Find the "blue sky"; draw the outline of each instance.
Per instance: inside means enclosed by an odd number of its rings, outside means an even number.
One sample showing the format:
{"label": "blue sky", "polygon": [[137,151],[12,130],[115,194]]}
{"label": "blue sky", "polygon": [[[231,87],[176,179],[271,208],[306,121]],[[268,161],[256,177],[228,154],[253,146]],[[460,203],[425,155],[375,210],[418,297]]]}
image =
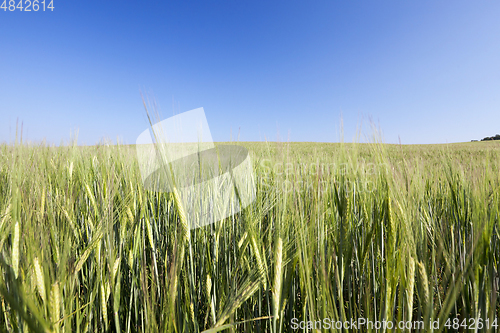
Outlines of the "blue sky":
{"label": "blue sky", "polygon": [[228,141],[231,134],[243,141],[276,140],[338,142],[342,118],[345,141],[352,141],[360,124],[365,134],[370,134],[370,121],[381,127],[386,143],[440,143],[468,141],[500,133],[500,2],[496,0],[472,1],[452,0],[328,0],[248,1],[244,0],[168,1],[70,1],[54,0],[54,11],[25,12],[0,10],[0,142],[10,142],[15,138],[16,121],[23,122],[24,139],[39,142],[44,139],[53,144],[68,141],[77,130],[79,144],[94,144],[104,137],[130,145],[148,125],[141,99],[141,91],[157,101],[162,118],[203,106],[215,141]]}

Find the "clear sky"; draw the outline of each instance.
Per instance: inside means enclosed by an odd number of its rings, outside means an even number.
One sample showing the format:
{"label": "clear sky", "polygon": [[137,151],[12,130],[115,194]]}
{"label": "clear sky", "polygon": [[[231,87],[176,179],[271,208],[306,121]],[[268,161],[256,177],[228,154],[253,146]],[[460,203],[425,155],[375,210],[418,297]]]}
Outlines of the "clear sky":
{"label": "clear sky", "polygon": [[338,142],[342,118],[345,141],[352,141],[359,124],[369,134],[370,120],[381,128],[387,143],[439,143],[468,141],[500,133],[500,0],[324,0],[250,1],[246,0],[160,1],[80,1],[54,0],[54,11],[23,12],[0,9],[0,143],[14,140],[17,120],[23,123],[24,139],[38,142],[45,138],[49,143],[59,144],[77,130],[80,144],[94,144],[104,137],[130,145],[148,125],[139,91],[155,98],[163,118],[203,106],[214,141],[229,141],[232,130],[234,140],[240,131],[240,141],[280,140]]}

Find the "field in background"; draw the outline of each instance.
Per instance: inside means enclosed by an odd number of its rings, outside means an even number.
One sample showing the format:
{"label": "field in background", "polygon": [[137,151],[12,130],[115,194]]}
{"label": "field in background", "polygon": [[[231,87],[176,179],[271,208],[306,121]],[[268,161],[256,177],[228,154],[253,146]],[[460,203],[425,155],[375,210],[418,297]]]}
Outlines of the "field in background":
{"label": "field in background", "polygon": [[[423,332],[431,331],[430,322],[441,321],[439,331],[457,332],[456,322],[483,323],[479,331],[496,332],[500,327],[500,141],[441,145],[410,145],[294,143],[239,143],[249,149],[255,166],[257,197],[255,202],[237,215],[206,227],[190,230],[182,223],[182,207],[172,194],[144,191],[133,146],[91,147],[0,146],[0,332],[200,332],[205,330],[235,332],[295,332],[293,323],[304,321],[359,321],[424,322]],[[348,332],[374,332],[364,326]],[[323,327],[323,331],[342,331]]]}

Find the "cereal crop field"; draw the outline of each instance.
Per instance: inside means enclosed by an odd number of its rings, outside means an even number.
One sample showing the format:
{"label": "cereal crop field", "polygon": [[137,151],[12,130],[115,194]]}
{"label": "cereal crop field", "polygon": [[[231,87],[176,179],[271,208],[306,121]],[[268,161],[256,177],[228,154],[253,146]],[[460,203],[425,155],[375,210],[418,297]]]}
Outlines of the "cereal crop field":
{"label": "cereal crop field", "polygon": [[183,220],[183,207],[174,194],[148,191],[143,186],[134,146],[50,147],[44,145],[16,144],[0,146],[0,332],[348,332],[419,332],[454,332],[475,326],[479,332],[498,332],[500,325],[500,142],[491,141],[442,145],[401,145],[349,143],[231,143],[247,147],[252,158],[256,188],[256,200],[240,212],[221,221],[191,230]]}

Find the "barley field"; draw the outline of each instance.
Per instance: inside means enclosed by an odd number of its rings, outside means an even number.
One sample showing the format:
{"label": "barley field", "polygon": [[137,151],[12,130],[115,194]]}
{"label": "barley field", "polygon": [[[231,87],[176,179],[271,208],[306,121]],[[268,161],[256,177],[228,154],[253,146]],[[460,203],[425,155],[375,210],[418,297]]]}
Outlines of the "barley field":
{"label": "barley field", "polygon": [[[251,154],[257,188],[255,201],[239,213],[216,223],[194,229],[186,227],[182,207],[174,193],[152,192],[144,189],[134,146],[76,146],[51,147],[41,144],[13,144],[0,146],[0,332],[386,332],[454,332],[463,331],[500,332],[500,142],[480,142],[443,145],[401,145],[349,143],[273,143],[231,143],[245,146]],[[347,328],[336,324],[354,321],[357,325]],[[411,327],[397,327],[400,322],[410,323]]]}

